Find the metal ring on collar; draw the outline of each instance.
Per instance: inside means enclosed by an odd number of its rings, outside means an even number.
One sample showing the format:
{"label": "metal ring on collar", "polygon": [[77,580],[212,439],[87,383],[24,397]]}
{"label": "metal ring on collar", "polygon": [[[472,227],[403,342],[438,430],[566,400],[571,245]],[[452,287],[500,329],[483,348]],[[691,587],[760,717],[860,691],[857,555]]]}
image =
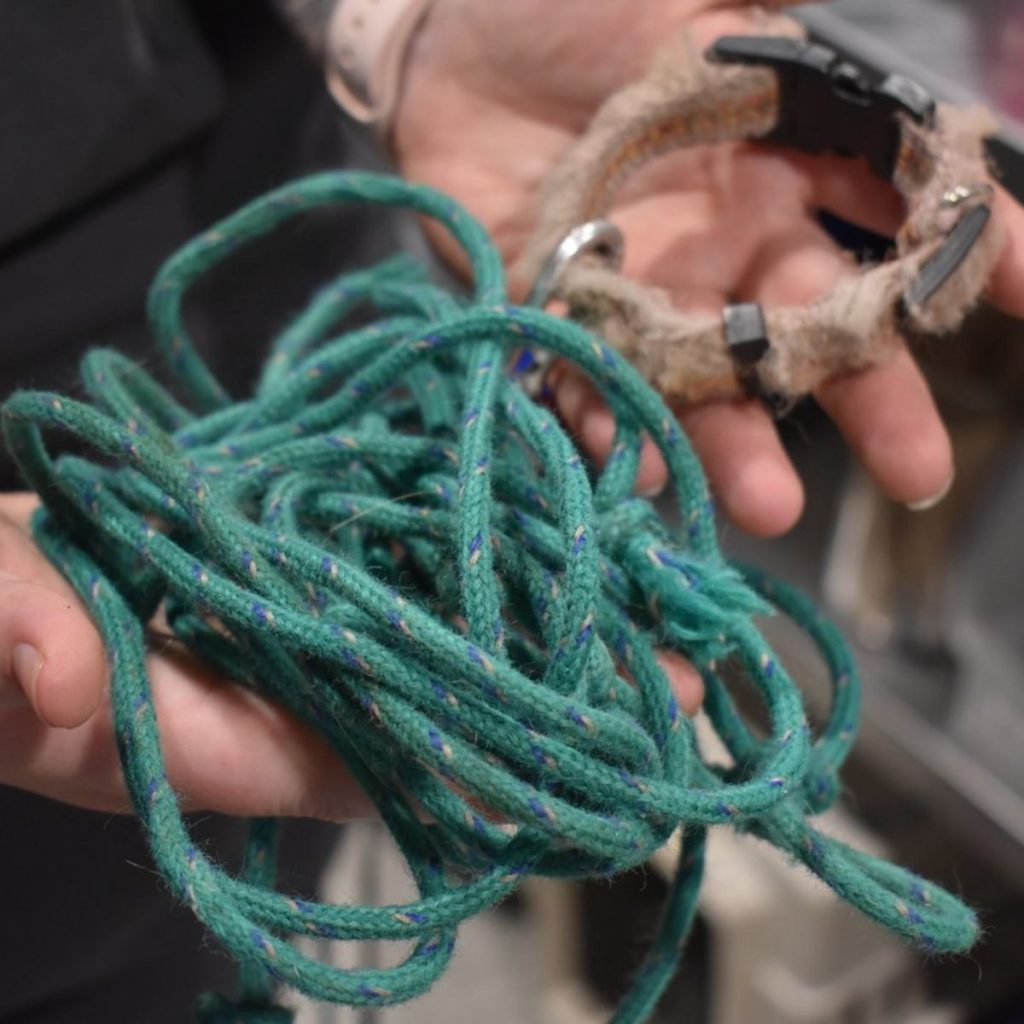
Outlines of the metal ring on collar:
{"label": "metal ring on collar", "polygon": [[[584,257],[596,259],[600,264],[614,271],[621,270],[624,257],[625,242],[622,231],[610,221],[599,219],[580,224],[568,232],[543,265],[535,280],[528,297],[526,304],[543,309],[555,293],[560,276],[567,267]],[[512,369],[526,393],[535,399],[542,396],[546,374],[553,360],[552,353],[525,348],[520,351],[514,362]]]}
{"label": "metal ring on collar", "polygon": [[624,257],[624,237],[620,229],[609,220],[597,219],[582,224],[572,229],[563,239],[542,267],[535,280],[527,301],[528,305],[543,308],[553,295],[560,275],[569,264],[584,256],[595,256],[608,268],[616,271],[621,269]]}

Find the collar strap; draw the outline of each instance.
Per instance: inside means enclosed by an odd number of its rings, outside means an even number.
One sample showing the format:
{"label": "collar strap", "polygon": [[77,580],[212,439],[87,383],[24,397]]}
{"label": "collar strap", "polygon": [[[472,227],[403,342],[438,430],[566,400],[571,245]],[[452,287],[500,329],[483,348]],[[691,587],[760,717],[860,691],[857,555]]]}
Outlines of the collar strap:
{"label": "collar strap", "polygon": [[610,98],[546,185],[538,227],[524,258],[532,278],[550,267],[550,256],[574,229],[607,215],[622,184],[639,166],[669,151],[695,145],[745,140],[774,143],[810,152],[865,157],[875,174],[892,183],[905,199],[906,217],[890,260],[843,278],[831,292],[807,306],[762,310],[752,303],[729,307],[719,316],[677,311],[663,291],[633,282],[592,254],[560,266],[548,295],[566,301],[572,314],[619,349],[667,398],[690,402],[749,393],[769,398],[779,411],[829,377],[886,360],[901,334],[937,334],[955,330],[980,297],[1002,247],[1003,233],[991,220],[989,182],[982,139],[996,127],[988,112],[936,104],[922,87],[901,76],[877,77],[826,47],[806,41],[789,19],[768,19],[769,36],[722,38],[701,56],[686,37],[659,53],[648,76]]}

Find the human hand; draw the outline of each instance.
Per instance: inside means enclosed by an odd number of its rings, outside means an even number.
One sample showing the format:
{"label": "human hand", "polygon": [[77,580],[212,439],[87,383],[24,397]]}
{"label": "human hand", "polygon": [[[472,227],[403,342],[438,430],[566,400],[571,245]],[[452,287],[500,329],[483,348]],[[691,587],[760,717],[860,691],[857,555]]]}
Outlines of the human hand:
{"label": "human hand", "polygon": [[[117,752],[107,685],[107,663],[100,637],[73,589],[33,544],[28,525],[36,500],[32,494],[0,495],[0,782],[83,807],[111,812],[131,810]],[[237,815],[303,816],[339,820],[368,815],[371,805],[324,740],[275,705],[241,686],[219,678],[172,642],[158,643],[148,665],[169,779],[187,810],[214,810]]]}
{"label": "human hand", "polygon": [[[530,283],[515,277],[515,264],[534,226],[541,184],[605,98],[643,72],[654,50],[673,32],[688,27],[700,47],[725,34],[758,32],[755,9],[729,0],[659,0],[645,4],[641,18],[632,0],[546,2],[535,0],[502,5],[463,0],[436,0],[410,56],[404,94],[395,127],[395,149],[405,176],[449,191],[489,227],[513,272],[513,289],[522,298]],[[667,290],[680,308],[717,313],[728,301],[758,301],[770,306],[807,303],[830,289],[853,266],[818,224],[817,211],[828,210],[873,231],[892,236],[903,217],[897,192],[871,176],[861,162],[831,157],[814,158],[768,147],[730,145],[692,149],[663,158],[630,179],[611,215],[627,236],[625,273]],[[827,381],[815,396],[887,495],[909,504],[923,503],[945,492],[954,475],[950,441],[922,375],[904,346],[889,363]],[[678,409],[721,506],[734,522],[754,533],[772,535],[790,529],[802,512],[803,490],[767,412],[754,400],[734,400]],[[562,418],[598,458],[609,450],[615,424],[594,390],[578,375],[562,370],[555,391]],[[1024,315],[1024,211],[999,189],[995,209],[1009,238],[991,285],[991,299],[1011,314]],[[653,446],[647,446],[637,486],[654,491],[664,482],[665,468]]]}
{"label": "human hand", "polygon": [[[0,782],[82,807],[110,812],[131,810],[117,752],[108,688],[107,662],[100,637],[74,590],[34,545],[28,523],[38,500],[31,494],[0,495]],[[219,677],[174,642],[157,638],[148,666],[169,781],[187,810],[212,810],[242,816],[299,816],[341,821],[371,815],[371,804],[323,738],[271,702],[244,687]],[[704,692],[699,675],[678,656],[666,651],[661,657],[682,708],[692,715],[699,706]]]}

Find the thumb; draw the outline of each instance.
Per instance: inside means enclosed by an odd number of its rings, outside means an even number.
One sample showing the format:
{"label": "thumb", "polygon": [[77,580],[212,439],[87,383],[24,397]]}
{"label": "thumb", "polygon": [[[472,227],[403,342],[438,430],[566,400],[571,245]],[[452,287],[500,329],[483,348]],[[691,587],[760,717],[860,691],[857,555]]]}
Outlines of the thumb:
{"label": "thumb", "polygon": [[107,682],[106,658],[100,637],[84,609],[73,594],[59,592],[39,583],[29,581],[0,570],[0,703],[15,704],[27,701],[44,724],[62,728],[74,728],[88,721],[100,704]]}

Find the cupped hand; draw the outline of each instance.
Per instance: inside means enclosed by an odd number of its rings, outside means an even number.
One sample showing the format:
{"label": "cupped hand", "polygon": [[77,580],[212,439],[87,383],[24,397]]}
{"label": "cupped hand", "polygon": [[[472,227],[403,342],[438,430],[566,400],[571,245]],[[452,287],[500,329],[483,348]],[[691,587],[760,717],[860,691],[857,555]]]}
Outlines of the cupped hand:
{"label": "cupped hand", "polygon": [[[106,659],[100,637],[73,589],[33,544],[28,526],[35,499],[34,495],[0,495],[0,782],[83,807],[112,812],[131,810],[115,744]],[[157,638],[148,665],[169,780],[188,810],[214,810],[237,815],[310,816],[338,820],[368,815],[371,806],[343,765],[319,736],[276,706],[237,684],[218,677],[173,643]]]}
{"label": "cupped hand", "polygon": [[[99,634],[73,589],[33,543],[28,522],[38,500],[31,494],[0,495],[0,785],[10,785],[78,806],[110,812],[131,811],[116,747],[105,653]],[[272,702],[216,674],[173,641],[154,633],[148,667],[169,781],[187,810],[212,810],[241,816],[301,816],[340,821],[372,815],[371,804],[345,767],[321,737]],[[676,654],[664,653],[662,663],[684,710],[695,714],[704,693],[699,675]]]}
{"label": "cupped hand", "polygon": [[[655,49],[672,33],[688,28],[700,47],[727,33],[757,32],[757,10],[725,0],[610,0],[518,0],[513,4],[486,4],[471,0],[436,0],[410,56],[394,137],[396,154],[405,176],[451,192],[489,227],[513,272],[513,286],[522,298],[530,282],[515,279],[515,266],[535,223],[541,184],[605,98],[643,73]],[[829,157],[813,158],[767,147],[727,145],[697,148],[663,158],[631,178],[610,215],[626,234],[626,274],[669,291],[678,307],[715,313],[730,301],[756,301],[773,306],[807,303],[827,291],[854,266],[818,224],[821,210],[890,237],[904,217],[896,191],[870,176],[862,162]],[[951,445],[923,376],[905,347],[899,344],[888,364],[832,379],[814,396],[835,422],[858,457],[888,495],[907,504],[925,503],[945,492],[953,478]],[[804,490],[766,410],[754,400],[734,400],[678,409],[721,506],[733,521],[751,532],[770,536],[790,529],[802,512]],[[562,371],[555,392],[563,419],[598,458],[609,449],[615,425],[596,393],[581,377]],[[1014,315],[1024,315],[1024,211],[999,189],[995,209],[1008,230],[1008,241],[990,288],[992,301]],[[653,492],[664,483],[665,469],[652,445],[644,454],[637,486]]]}

